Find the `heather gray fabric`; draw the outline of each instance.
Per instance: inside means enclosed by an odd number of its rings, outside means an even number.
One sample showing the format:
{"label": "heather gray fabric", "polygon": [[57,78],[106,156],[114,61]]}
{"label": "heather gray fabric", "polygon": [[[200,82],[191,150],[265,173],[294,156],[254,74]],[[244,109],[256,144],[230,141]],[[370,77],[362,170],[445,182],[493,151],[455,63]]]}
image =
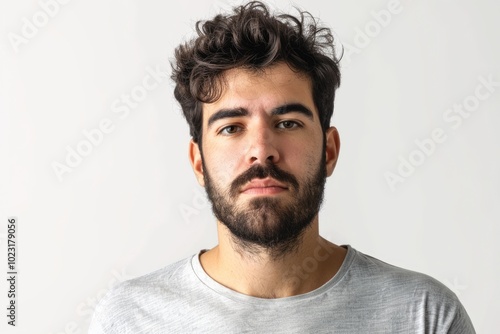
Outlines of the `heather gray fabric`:
{"label": "heather gray fabric", "polygon": [[291,297],[275,299],[261,299],[237,293],[212,280],[202,269],[198,255],[183,260],[144,276],[121,283],[110,291],[100,302],[96,309],[89,332],[93,334],[137,333],[368,333],[372,334],[383,333],[475,333],[467,313],[454,293],[431,277],[392,266],[360,252],[349,246],[345,246],[348,250],[345,260],[337,274],[323,286],[309,293]]}

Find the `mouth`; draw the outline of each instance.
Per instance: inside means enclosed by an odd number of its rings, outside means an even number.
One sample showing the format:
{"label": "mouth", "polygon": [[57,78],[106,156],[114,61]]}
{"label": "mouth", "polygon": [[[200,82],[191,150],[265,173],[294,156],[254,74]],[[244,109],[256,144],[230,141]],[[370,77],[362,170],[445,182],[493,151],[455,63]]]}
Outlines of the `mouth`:
{"label": "mouth", "polygon": [[253,179],[242,188],[241,191],[242,194],[253,195],[272,195],[281,193],[288,190],[288,187],[284,184],[277,181],[271,178],[266,178],[264,179]]}

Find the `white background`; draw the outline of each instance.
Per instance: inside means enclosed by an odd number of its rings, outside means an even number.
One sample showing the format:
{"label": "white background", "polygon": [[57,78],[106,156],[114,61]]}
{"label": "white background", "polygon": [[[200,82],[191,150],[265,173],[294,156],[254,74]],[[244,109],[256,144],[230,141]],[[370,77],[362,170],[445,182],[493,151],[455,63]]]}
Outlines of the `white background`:
{"label": "white background", "polygon": [[[172,95],[173,85],[167,77],[127,114],[113,112],[123,94],[139,93],[144,78],[157,68],[169,74],[174,47],[193,36],[193,23],[241,2],[200,0],[176,2],[144,1],[70,1],[44,22],[42,1],[0,1],[2,30],[0,34],[1,79],[0,100],[0,263],[6,263],[6,217],[18,216],[18,327],[6,326],[7,281],[0,279],[1,333],[85,333],[97,299],[117,281],[144,274],[216,244],[215,223],[201,187],[197,185],[187,158],[188,128]],[[500,82],[500,47],[498,38],[500,1],[402,1],[386,26],[378,24],[374,14],[387,9],[389,0],[337,1],[303,0],[292,3],[311,12],[334,30],[340,42],[351,47],[342,62],[343,81],[338,92],[332,124],[340,130],[342,146],[337,169],[327,183],[326,200],[319,218],[322,234],[335,243],[348,245],[392,264],[429,274],[445,283],[458,294],[479,333],[494,333],[499,329],[500,233],[500,133],[500,86],[493,87],[487,98],[474,99],[476,88],[481,85],[480,77]],[[67,154],[87,140],[83,132],[98,128],[102,119],[109,119],[114,128],[73,168],[58,179],[52,164],[66,164]],[[402,160],[411,158],[421,164],[391,190],[384,174],[397,172]],[[437,127],[446,139],[426,155],[417,152],[416,140],[425,141]],[[470,117],[451,122],[444,119],[451,107],[469,102]],[[14,34],[21,38],[26,21],[34,22],[34,15],[40,27],[16,47],[12,41]],[[285,12],[294,12],[291,2],[272,2]]]}

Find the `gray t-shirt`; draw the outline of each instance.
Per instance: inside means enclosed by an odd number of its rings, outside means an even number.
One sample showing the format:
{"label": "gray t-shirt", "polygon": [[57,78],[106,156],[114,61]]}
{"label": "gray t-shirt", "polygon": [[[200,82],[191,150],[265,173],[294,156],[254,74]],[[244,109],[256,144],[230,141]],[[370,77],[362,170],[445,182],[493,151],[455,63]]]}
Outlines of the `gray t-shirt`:
{"label": "gray t-shirt", "polygon": [[336,275],[322,286],[311,292],[290,297],[271,299],[256,298],[233,291],[216,282],[205,273],[200,263],[198,254],[141,277],[124,282],[112,289],[100,302],[96,308],[89,332],[93,334],[134,333],[340,333],[454,333],[475,333],[469,317],[455,294],[442,284],[429,276],[395,267],[360,252],[349,246],[344,246],[348,250],[345,260]]}

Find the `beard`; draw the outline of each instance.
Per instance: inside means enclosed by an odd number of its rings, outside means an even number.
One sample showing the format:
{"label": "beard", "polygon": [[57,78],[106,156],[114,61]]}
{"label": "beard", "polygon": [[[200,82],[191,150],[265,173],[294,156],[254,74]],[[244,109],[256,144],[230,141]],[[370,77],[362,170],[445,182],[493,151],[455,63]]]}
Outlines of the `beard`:
{"label": "beard", "polygon": [[[297,249],[300,243],[301,237],[318,213],[322,203],[326,178],[325,142],[323,145],[323,151],[319,166],[311,166],[313,172],[308,174],[300,183],[295,176],[281,169],[274,164],[270,162],[265,165],[257,165],[253,166],[233,180],[228,189],[224,189],[215,183],[204,163],[203,153],[202,158],[205,186],[214,214],[219,221],[226,226],[231,233],[233,242],[239,253],[259,255],[263,251],[276,260]],[[287,185],[287,190],[291,195],[288,199],[264,196],[251,199],[245,204],[237,204],[236,200],[240,194],[241,187],[253,179],[261,179],[269,177]]]}

